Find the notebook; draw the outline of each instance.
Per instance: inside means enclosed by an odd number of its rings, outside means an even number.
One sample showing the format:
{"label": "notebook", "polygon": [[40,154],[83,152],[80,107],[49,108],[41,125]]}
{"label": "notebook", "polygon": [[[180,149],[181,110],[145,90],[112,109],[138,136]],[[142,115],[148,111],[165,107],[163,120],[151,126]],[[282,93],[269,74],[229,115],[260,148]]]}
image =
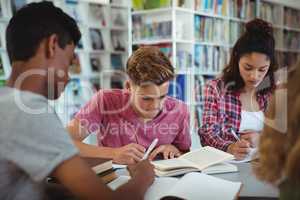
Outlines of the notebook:
{"label": "notebook", "polygon": [[197,171],[201,171],[204,173],[210,174],[217,173],[234,172],[238,171],[237,166],[224,162],[235,159],[233,155],[219,150],[212,147],[207,146],[196,150],[192,151],[181,156],[177,158],[165,160],[153,161],[152,164],[154,165],[156,174],[158,176],[174,176],[182,174],[189,172]]}
{"label": "notebook", "polygon": [[[194,172],[185,175],[181,179],[170,177],[164,177],[156,178],[153,184],[149,188],[145,194],[144,200],[157,200],[168,197],[174,197],[191,200],[197,200],[201,199],[208,200],[231,200],[236,199],[241,188],[242,184],[239,182],[234,182],[225,180],[201,173]],[[114,190],[127,182],[131,178],[127,176],[121,176],[107,185]]]}
{"label": "notebook", "polygon": [[85,157],[81,157],[92,169],[96,174],[100,174],[113,168],[112,165],[112,160],[100,158]]}

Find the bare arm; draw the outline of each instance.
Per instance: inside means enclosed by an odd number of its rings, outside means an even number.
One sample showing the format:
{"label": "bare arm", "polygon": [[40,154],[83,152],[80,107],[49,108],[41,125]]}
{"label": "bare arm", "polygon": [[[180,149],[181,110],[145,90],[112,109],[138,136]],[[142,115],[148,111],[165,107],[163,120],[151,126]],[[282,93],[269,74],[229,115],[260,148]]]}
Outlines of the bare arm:
{"label": "bare arm", "polygon": [[52,174],[56,178],[74,195],[78,198],[81,199],[93,200],[98,199],[105,199],[109,200],[114,199],[142,199],[144,194],[148,187],[152,184],[154,177],[153,167],[148,161],[142,162],[136,171],[143,171],[144,173],[139,172],[135,174],[129,182],[115,191],[113,191],[104,184],[101,180],[78,156],[74,156],[74,157],[66,161],[57,167]]}
{"label": "bare arm", "polygon": [[145,150],[146,149],[142,146],[138,144],[132,143],[118,148],[102,147],[86,144],[82,142],[85,138],[87,134],[87,130],[82,126],[80,124],[79,120],[75,119],[73,119],[69,124],[67,128],[69,133],[73,139],[75,145],[79,148],[81,157],[82,156],[89,157],[98,157],[112,159],[115,163],[124,164],[133,164],[139,162],[142,158],[144,154]]}

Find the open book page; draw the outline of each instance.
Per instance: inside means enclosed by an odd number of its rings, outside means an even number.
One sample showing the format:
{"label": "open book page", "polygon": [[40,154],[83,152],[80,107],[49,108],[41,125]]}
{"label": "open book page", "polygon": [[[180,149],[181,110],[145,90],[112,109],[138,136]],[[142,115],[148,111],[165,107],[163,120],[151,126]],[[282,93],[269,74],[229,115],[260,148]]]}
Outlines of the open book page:
{"label": "open book page", "polygon": [[179,157],[181,159],[183,159],[195,164],[198,168],[200,170],[202,170],[208,167],[208,166],[223,162],[229,160],[233,159],[234,157],[233,155],[214,148],[212,147],[207,146],[202,148],[201,148],[198,150],[193,151],[185,154]]}
{"label": "open book page", "polygon": [[176,185],[169,190],[168,196],[172,196],[190,200],[208,199],[211,200],[234,200],[240,190],[241,186],[241,182],[233,182],[225,180],[211,176],[201,173],[188,173],[178,181]]}
{"label": "open book page", "polygon": [[184,160],[179,158],[169,159],[165,160],[161,160],[153,161],[152,163],[155,167],[155,168],[160,170],[163,171],[171,170],[175,169],[190,168],[196,168],[198,167],[193,165],[195,164],[189,162],[189,161]]}
{"label": "open book page", "polygon": [[255,155],[257,151],[257,148],[251,148],[249,154],[242,160],[236,160],[236,159],[228,161],[230,163],[244,163],[249,162],[255,159]]}
{"label": "open book page", "polygon": [[165,171],[154,169],[155,170],[155,174],[160,177],[178,176],[179,175],[185,174],[191,172],[195,172],[200,171],[196,168],[182,168],[178,169],[170,170]]}

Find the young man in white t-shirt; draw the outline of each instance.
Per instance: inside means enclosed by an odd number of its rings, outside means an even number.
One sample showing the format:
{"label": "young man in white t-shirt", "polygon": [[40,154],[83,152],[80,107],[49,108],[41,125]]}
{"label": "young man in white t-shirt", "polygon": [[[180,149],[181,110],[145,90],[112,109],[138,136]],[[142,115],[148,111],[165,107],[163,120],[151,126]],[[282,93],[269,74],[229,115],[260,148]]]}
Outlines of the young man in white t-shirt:
{"label": "young man in white t-shirt", "polygon": [[[40,185],[49,174],[55,178],[79,199],[142,199],[145,192],[154,180],[153,166],[147,161],[141,162],[135,166],[128,167],[133,179],[115,191],[108,188],[85,163],[78,155],[78,151],[53,110],[48,104],[49,99],[57,99],[60,95],[68,81],[68,68],[74,56],[75,46],[80,39],[81,35],[75,21],[61,10],[49,2],[42,2],[29,4],[18,11],[9,22],[6,33],[8,55],[12,64],[12,72],[6,87],[0,89],[0,128],[0,172],[7,171],[13,173],[4,173],[7,178],[1,180],[0,189],[1,199],[18,199],[20,195],[24,198],[30,194],[23,191],[29,185],[34,186],[28,188],[32,191],[37,190],[34,194],[26,199],[40,198],[34,195],[41,194],[38,188],[34,185]],[[14,184],[13,179],[17,182],[23,178],[24,185]],[[17,169],[15,174],[13,168]]]}

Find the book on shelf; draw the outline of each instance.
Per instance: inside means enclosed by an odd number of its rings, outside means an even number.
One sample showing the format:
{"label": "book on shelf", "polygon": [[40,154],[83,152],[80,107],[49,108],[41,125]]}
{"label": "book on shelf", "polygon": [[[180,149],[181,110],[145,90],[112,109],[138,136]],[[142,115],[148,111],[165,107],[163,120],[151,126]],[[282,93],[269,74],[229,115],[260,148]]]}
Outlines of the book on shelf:
{"label": "book on shelf", "polygon": [[125,40],[123,40],[123,32],[121,31],[112,30],[111,33],[111,40],[112,48],[116,51],[121,51],[125,52],[126,48],[125,47]]}
{"label": "book on shelf", "polygon": [[122,89],[124,88],[123,82],[124,84],[125,79],[123,75],[118,73],[114,73],[111,77],[110,81],[111,79],[110,85],[111,83],[111,88]]}
{"label": "book on shelf", "polygon": [[111,54],[111,65],[112,69],[117,70],[123,70],[123,68],[122,55],[120,54]]}
{"label": "book on shelf", "polygon": [[123,15],[124,9],[114,8],[112,8],[111,11],[111,17],[113,26],[123,27],[126,26],[126,13],[124,14]]}
{"label": "book on shelf", "polygon": [[284,30],[283,39],[283,43],[285,44],[285,48],[287,49],[296,50],[300,50],[300,32]]}
{"label": "book on shelf", "polygon": [[228,33],[228,23],[226,20],[222,19],[218,19],[211,17],[196,15],[194,19],[195,33],[195,37],[197,41],[204,42],[224,43],[227,44],[229,39]]}
{"label": "book on shelf", "polygon": [[198,11],[211,12],[211,14],[214,10],[214,1],[216,0],[195,0],[195,10]]}
{"label": "book on shelf", "polygon": [[[172,199],[180,199],[197,200],[202,199],[209,200],[213,199],[232,200],[237,199],[242,186],[242,182],[235,182],[226,180],[201,173],[194,172],[185,175],[180,178],[168,177],[164,177],[156,178],[145,194],[144,199],[147,200]],[[130,180],[130,176],[121,176],[107,185],[113,190],[115,190],[126,183]]]}
{"label": "book on shelf", "polygon": [[103,68],[101,60],[100,55],[90,55],[90,61],[91,67],[93,72],[101,72],[102,68]]}
{"label": "book on shelf", "polygon": [[91,45],[93,50],[104,50],[105,48],[104,42],[101,30],[100,29],[90,28],[90,33]]}
{"label": "book on shelf", "polygon": [[231,21],[230,20],[229,29],[229,43],[230,45],[234,45],[238,39],[243,33],[245,31],[244,24],[239,22]]}
{"label": "book on shelf", "polygon": [[243,19],[251,19],[255,17],[256,17],[256,1],[254,0],[231,0],[230,2],[229,9],[230,17],[238,18]]}
{"label": "book on shelf", "polygon": [[89,80],[92,85],[92,89],[93,93],[95,93],[100,90],[101,87],[100,80],[99,78],[90,78],[90,80]]}
{"label": "book on shelf", "polygon": [[195,0],[195,10],[197,11],[201,11],[211,13],[213,14],[227,16],[228,14],[228,8],[229,0]]}
{"label": "book on shelf", "polygon": [[287,52],[282,52],[276,51],[276,62],[279,68],[288,67],[292,67],[297,64],[300,60],[300,55],[299,53]]}
{"label": "book on shelf", "polygon": [[226,65],[228,61],[229,57],[229,50],[223,47],[216,46],[200,45],[196,45],[195,48],[195,63],[196,71],[201,72],[220,72]]}
{"label": "book on shelf", "polygon": [[138,15],[134,15],[132,18],[133,28],[132,26],[133,34],[133,39],[134,41],[143,40],[153,40],[166,39],[171,38],[172,32],[172,22],[171,20],[161,21],[151,20],[149,19],[145,20],[143,16]]}
{"label": "book on shelf", "polygon": [[82,23],[82,18],[80,13],[78,4],[78,0],[65,0],[66,7],[66,11],[71,17],[75,19],[77,23]]}
{"label": "book on shelf", "polygon": [[284,10],[284,25],[291,28],[296,28],[300,29],[300,12],[299,10],[285,7]]}
{"label": "book on shelf", "polygon": [[233,155],[209,146],[205,146],[182,155],[180,157],[172,159],[153,161],[152,163],[154,167],[156,175],[161,176],[175,176],[187,173],[189,172],[200,171],[203,173],[211,174],[220,173],[230,172],[234,172],[238,171],[237,167],[234,165],[225,162],[235,159]]}
{"label": "book on shelf", "polygon": [[186,92],[186,75],[180,74],[176,76],[175,80],[170,82],[170,84],[168,92],[168,96],[169,96],[173,97],[182,101],[185,101],[186,99],[185,90]]}
{"label": "book on shelf", "polygon": [[90,23],[95,24],[99,24],[99,25],[104,27],[107,26],[105,11],[105,6],[100,4],[93,3],[89,3],[89,19]]}
{"label": "book on shelf", "polygon": [[264,20],[269,22],[273,24],[277,24],[280,25],[280,21],[278,19],[279,16],[282,16],[282,11],[280,6],[276,4],[274,4],[267,2],[262,1],[260,7],[260,18],[264,19]]}
{"label": "book on shelf", "polygon": [[69,68],[69,72],[72,74],[80,74],[82,70],[81,65],[80,59],[78,54],[76,53],[75,52],[74,57],[71,64]]}
{"label": "book on shelf", "polygon": [[195,108],[195,123],[196,127],[201,127],[202,123],[202,118],[204,99],[204,89],[207,82],[207,81],[211,80],[215,78],[215,76],[208,76],[200,75],[196,75],[195,78],[195,87],[194,85],[195,91],[194,89],[195,103],[196,107]]}
{"label": "book on shelf", "polygon": [[192,54],[188,51],[182,50],[178,49],[180,50],[177,50],[176,59],[176,68],[177,68],[181,70],[185,70],[192,67]]}

